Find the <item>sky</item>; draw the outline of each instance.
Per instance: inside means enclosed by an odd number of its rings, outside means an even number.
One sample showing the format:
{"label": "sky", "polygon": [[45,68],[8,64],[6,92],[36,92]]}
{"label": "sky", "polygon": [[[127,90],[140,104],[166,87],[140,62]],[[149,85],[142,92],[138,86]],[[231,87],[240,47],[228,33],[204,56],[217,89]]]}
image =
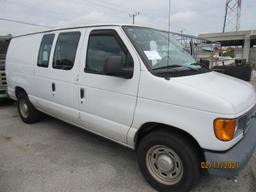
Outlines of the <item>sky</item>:
{"label": "sky", "polygon": [[[119,23],[130,24],[133,19],[128,15],[137,12],[141,13],[135,19],[135,23],[139,25],[147,26],[161,29],[168,30],[168,0],[81,0],[0,0],[0,18],[12,19],[41,25],[45,25],[53,28],[57,28],[93,24]],[[211,32],[221,32],[222,30],[224,19],[225,0],[171,0],[171,31],[195,35]],[[240,30],[256,30],[256,0],[242,0],[241,26]],[[45,30],[49,28],[24,25],[0,20],[0,35],[4,35],[9,34],[16,35]]]}

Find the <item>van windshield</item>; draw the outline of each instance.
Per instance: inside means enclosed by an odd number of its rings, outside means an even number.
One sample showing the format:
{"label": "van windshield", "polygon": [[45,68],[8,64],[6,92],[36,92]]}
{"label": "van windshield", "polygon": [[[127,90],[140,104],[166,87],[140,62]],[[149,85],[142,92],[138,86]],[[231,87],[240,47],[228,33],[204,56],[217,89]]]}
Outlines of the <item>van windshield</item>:
{"label": "van windshield", "polygon": [[[206,72],[210,71],[196,62],[196,61],[170,34],[168,38],[168,32],[166,32],[154,29],[142,27],[128,26],[123,26],[124,30],[135,47],[149,70],[154,74],[160,76],[179,76],[195,74]],[[169,40],[169,45],[167,44]]]}

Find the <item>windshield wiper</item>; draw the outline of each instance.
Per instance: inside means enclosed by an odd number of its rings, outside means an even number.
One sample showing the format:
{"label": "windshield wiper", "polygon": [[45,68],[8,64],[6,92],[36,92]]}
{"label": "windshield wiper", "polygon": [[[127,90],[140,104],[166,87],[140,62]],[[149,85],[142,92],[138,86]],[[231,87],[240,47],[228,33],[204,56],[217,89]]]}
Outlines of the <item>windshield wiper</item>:
{"label": "windshield wiper", "polygon": [[185,65],[167,65],[169,66],[164,66],[153,69],[154,71],[157,70],[166,69],[179,68],[183,67],[194,71],[199,71],[199,70],[189,66]]}
{"label": "windshield wiper", "polygon": [[201,66],[201,67],[206,69],[210,71],[209,67],[204,64],[200,63],[193,63],[189,65],[197,66]]}

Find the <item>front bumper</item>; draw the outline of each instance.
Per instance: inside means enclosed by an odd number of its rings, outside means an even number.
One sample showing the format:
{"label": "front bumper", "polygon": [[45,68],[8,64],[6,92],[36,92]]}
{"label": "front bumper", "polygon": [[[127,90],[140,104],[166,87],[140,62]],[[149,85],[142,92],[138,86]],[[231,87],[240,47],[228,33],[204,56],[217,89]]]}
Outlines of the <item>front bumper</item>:
{"label": "front bumper", "polygon": [[247,164],[253,154],[254,150],[256,146],[256,117],[250,120],[249,127],[248,131],[242,140],[232,148],[229,150],[225,152],[220,152],[204,151],[206,163],[207,162],[224,165],[222,163],[235,162],[240,165],[238,166],[240,167],[224,167],[226,168],[220,167],[214,168],[212,167],[208,169],[209,174],[214,175],[228,177],[237,175]]}

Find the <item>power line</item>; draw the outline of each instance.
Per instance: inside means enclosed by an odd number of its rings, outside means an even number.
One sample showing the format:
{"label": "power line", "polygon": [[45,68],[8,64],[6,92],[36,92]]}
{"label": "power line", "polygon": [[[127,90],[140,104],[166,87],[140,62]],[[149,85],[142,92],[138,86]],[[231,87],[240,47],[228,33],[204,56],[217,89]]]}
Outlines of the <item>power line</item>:
{"label": "power line", "polygon": [[[115,9],[117,9],[125,13],[126,15],[128,12],[128,11],[120,8],[122,5],[110,2],[106,0],[102,1],[104,0],[102,0],[97,2],[102,3],[109,5],[115,6]],[[137,12],[133,9],[134,10],[129,9],[129,11],[134,12]]]}
{"label": "power line", "polygon": [[[100,0],[94,0],[93,2],[89,0],[87,1],[93,3],[97,4],[96,3],[101,7],[100,2],[103,6],[102,7],[108,8],[113,10],[117,10],[116,9],[120,12],[124,14],[127,14],[128,13],[130,17],[133,17],[131,13],[130,15],[126,10],[119,8],[121,5],[122,7],[122,5],[111,2],[108,1],[110,0],[104,0],[98,1]],[[150,19],[155,19],[155,18],[152,14],[152,12],[149,12],[151,13],[145,11],[144,9],[143,12],[138,12],[140,16],[141,15],[148,17]],[[177,28],[184,29],[184,26],[179,26],[173,23],[170,23],[170,28],[169,26],[167,31],[170,31],[171,26],[173,28]],[[111,7],[106,7],[105,4],[106,4],[114,6],[110,8]],[[171,19],[171,15],[170,14],[170,19],[168,19],[168,26]],[[130,11],[135,13],[138,11],[132,10]],[[188,31],[186,28],[185,29]]]}
{"label": "power line", "polygon": [[108,6],[110,5],[102,4],[102,2],[96,1],[91,1],[89,0],[88,3],[94,4],[98,6],[100,6],[104,8],[110,9],[116,11],[117,11],[123,14],[126,14],[129,13],[121,9],[114,7]]}
{"label": "power line", "polygon": [[[110,9],[119,11],[121,13],[126,15],[129,14],[129,18],[130,17],[134,18],[131,20],[133,20],[133,24],[135,24],[135,18],[140,15],[142,14],[139,12],[134,12],[134,14],[131,14],[125,10],[120,8],[116,8],[119,7],[120,7],[120,5],[107,1],[101,1],[93,0],[95,1],[88,0],[89,3],[92,3],[99,6]],[[113,5],[111,6],[108,5]]]}
{"label": "power line", "polygon": [[54,27],[43,25],[37,24],[21,21],[12,19],[4,18],[0,18],[1,21],[6,21],[16,23],[27,25],[35,26],[40,27],[48,28],[52,28]]}
{"label": "power line", "polygon": [[64,18],[62,17],[66,16],[61,13],[48,9],[46,9],[41,6],[33,6],[33,4],[30,4],[18,1],[9,0],[9,1],[3,3],[8,4],[14,5],[20,7],[24,9],[24,8],[30,10],[38,10],[39,12],[43,12],[44,14],[48,14],[45,12],[52,13],[53,16],[59,19],[61,18],[62,19]]}
{"label": "power line", "polygon": [[[142,15],[141,12],[135,12],[134,10],[134,14],[129,14],[129,12],[123,9],[119,8],[120,6],[120,5],[110,2],[107,0],[102,1],[94,0],[88,0],[85,2],[90,3],[95,5],[95,6],[104,8],[112,10],[117,11],[124,16],[125,14],[126,16],[129,15],[131,17],[133,17],[133,23],[135,23],[135,19],[138,15]],[[37,24],[33,23],[26,22],[12,19],[4,18],[0,18],[0,20],[5,21],[11,22],[28,25],[40,27],[51,28],[55,28],[51,26]],[[153,19],[153,15],[150,13],[148,13],[146,11],[146,15],[144,11],[143,10],[143,15],[152,19]],[[180,28],[182,27],[176,26]],[[57,15],[57,12],[53,12],[56,13]],[[28,5],[23,5],[26,6]]]}

